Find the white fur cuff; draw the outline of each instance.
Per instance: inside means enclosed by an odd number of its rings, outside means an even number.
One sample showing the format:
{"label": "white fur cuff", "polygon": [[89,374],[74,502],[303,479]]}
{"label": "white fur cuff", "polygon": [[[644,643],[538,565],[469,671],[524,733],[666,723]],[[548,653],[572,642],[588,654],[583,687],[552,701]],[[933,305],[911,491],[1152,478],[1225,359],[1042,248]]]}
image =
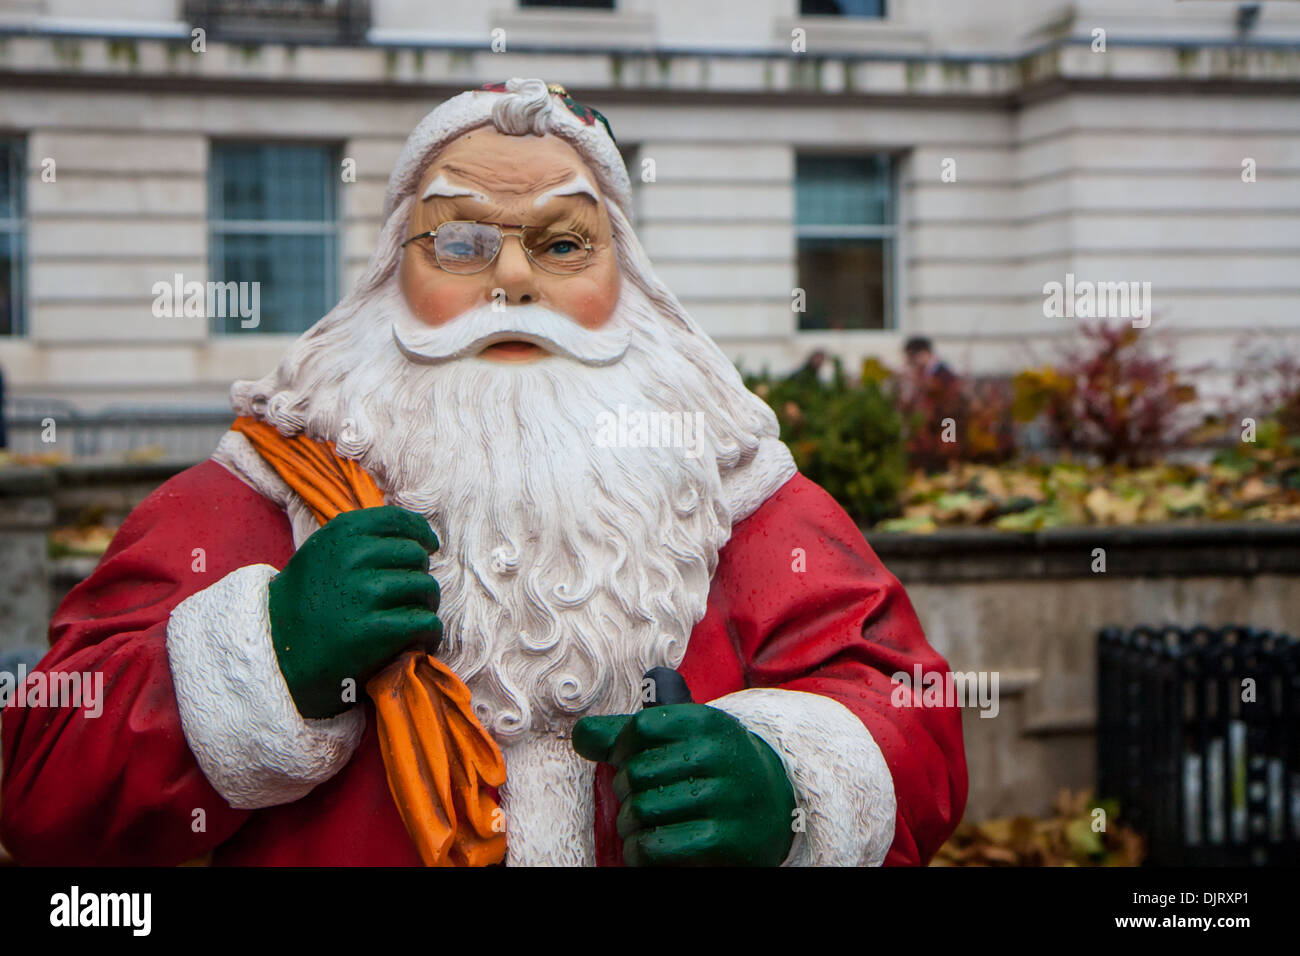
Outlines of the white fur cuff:
{"label": "white fur cuff", "polygon": [[792,785],[804,830],[796,829],[794,842],[784,866],[880,866],[894,840],[896,803],[891,774],[879,748],[862,721],[842,704],[823,695],[778,689],[756,688],[740,691],[709,702],[709,706],[725,711],[770,745],[782,761]]}
{"label": "white fur cuff", "polygon": [[173,610],[167,628],[167,651],[185,737],[206,778],[233,808],[254,809],[296,801],[339,771],[348,762],[359,743],[366,722],[360,707],[330,719],[304,719],[297,711],[280,670],[271,638],[267,586],[277,572],[271,565],[259,564],[237,569],[209,587],[190,596]]}

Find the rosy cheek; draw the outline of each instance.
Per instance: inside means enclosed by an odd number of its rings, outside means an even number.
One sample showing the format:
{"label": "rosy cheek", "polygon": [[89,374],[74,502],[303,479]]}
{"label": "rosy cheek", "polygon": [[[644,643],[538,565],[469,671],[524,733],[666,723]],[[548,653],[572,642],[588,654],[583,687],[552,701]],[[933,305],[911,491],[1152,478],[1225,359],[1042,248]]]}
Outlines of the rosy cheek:
{"label": "rosy cheek", "polygon": [[411,266],[408,261],[404,261],[401,273],[401,291],[413,314],[429,325],[436,326],[443,324],[479,304],[478,299],[482,292],[469,283],[463,283],[428,274],[425,270]]}
{"label": "rosy cheek", "polygon": [[577,280],[564,280],[574,285],[561,286],[556,295],[560,309],[585,328],[594,329],[603,326],[611,317],[618,300],[621,280],[616,269],[609,274],[582,280],[581,286],[576,284]]}

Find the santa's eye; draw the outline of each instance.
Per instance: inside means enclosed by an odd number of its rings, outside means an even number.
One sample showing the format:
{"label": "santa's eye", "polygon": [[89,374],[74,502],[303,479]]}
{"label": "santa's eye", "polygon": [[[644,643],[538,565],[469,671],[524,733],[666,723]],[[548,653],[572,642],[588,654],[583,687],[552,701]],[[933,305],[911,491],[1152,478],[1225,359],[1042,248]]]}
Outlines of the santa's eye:
{"label": "santa's eye", "polygon": [[561,238],[551,243],[545,250],[548,254],[555,255],[572,255],[577,253],[581,249],[576,240],[569,238]]}

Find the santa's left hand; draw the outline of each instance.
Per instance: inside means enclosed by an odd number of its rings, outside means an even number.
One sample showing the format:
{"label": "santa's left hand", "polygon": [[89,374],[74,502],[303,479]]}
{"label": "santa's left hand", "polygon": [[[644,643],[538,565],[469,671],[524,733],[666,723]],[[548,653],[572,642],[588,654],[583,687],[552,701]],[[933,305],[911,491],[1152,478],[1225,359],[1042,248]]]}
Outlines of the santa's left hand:
{"label": "santa's left hand", "polygon": [[714,865],[780,866],[790,851],[795,797],[781,762],[771,747],[724,711],[693,703],[652,707],[635,714],[583,718],[573,728],[573,747],[583,758],[612,764],[619,771],[612,782],[621,807],[616,823],[624,842],[624,863],[633,866]]}

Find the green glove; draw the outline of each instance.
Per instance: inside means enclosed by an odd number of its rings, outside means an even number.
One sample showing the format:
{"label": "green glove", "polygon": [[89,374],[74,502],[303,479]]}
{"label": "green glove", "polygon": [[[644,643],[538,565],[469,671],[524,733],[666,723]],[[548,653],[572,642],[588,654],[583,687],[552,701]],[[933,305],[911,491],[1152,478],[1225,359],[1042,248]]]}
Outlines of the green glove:
{"label": "green glove", "polygon": [[343,680],[351,677],[359,687],[400,652],[414,646],[433,652],[441,641],[442,625],[436,614],[440,599],[438,584],[428,572],[428,558],[440,545],[424,518],[403,508],[384,506],[346,512],[335,517],[308,538],[269,585],[269,608],[273,643],[282,672],[298,710],[306,719],[336,716],[352,704],[344,701]]}
{"label": "green glove", "polygon": [[791,847],[794,794],[780,760],[768,744],[722,710],[692,703],[652,707],[635,714],[584,718],[576,723],[572,736],[574,749],[586,759],[610,763],[619,770],[612,783],[621,806],[617,821],[619,834],[624,840],[624,862],[631,866],[715,865],[776,866],[783,862]]}

